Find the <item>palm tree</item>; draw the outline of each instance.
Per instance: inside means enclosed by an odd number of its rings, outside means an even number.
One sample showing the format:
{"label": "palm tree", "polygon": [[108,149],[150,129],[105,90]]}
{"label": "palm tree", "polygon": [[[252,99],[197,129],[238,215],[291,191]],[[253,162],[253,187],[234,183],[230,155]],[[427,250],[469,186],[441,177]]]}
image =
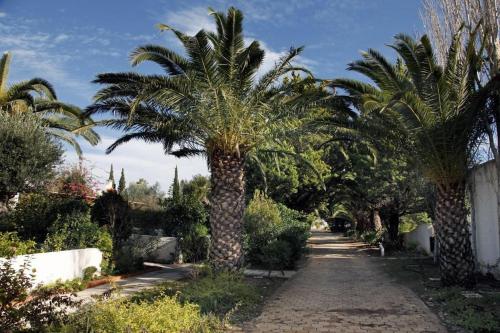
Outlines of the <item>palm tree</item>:
{"label": "palm tree", "polygon": [[49,135],[69,144],[81,155],[81,149],[75,138],[79,136],[95,146],[99,141],[99,137],[97,133],[92,130],[93,122],[91,118],[85,116],[80,108],[57,100],[55,90],[49,82],[40,78],[34,78],[30,80],[16,83],[10,86],[7,84],[10,67],[10,63],[12,57],[10,53],[4,53],[0,61],[0,111],[11,112],[21,112],[30,111],[38,115],[46,131]]}
{"label": "palm tree", "polygon": [[131,59],[133,67],[147,60],[160,66],[165,73],[158,75],[145,75],[137,73],[108,73],[98,75],[95,82],[106,86],[95,95],[95,103],[88,108],[88,114],[109,113],[115,117],[102,123],[113,128],[122,130],[126,133],[110,146],[107,151],[111,152],[118,146],[131,140],[136,139],[163,144],[165,152],[180,157],[202,154],[206,156],[211,173],[211,195],[210,216],[212,237],[211,260],[215,268],[235,269],[243,263],[241,236],[243,212],[245,208],[244,161],[249,154],[272,136],[273,130],[286,120],[288,115],[301,109],[307,99],[307,95],[294,94],[294,89],[279,79],[288,73],[305,69],[292,66],[291,62],[301,52],[302,48],[293,48],[277,62],[273,68],[258,79],[258,70],[264,60],[264,51],[256,40],[245,46],[242,28],[243,13],[235,8],[229,8],[226,14],[209,10],[216,27],[216,32],[201,30],[192,37],[166,25],[159,25],[160,30],[171,30],[184,48],[185,56],[158,45],[147,45],[139,47],[132,52]]}
{"label": "palm tree", "polygon": [[375,50],[369,50],[361,55],[364,59],[350,64],[349,69],[363,74],[375,83],[370,84],[348,79],[338,79],[333,82],[333,86],[342,88],[358,101],[359,107],[368,112],[376,111],[391,115],[400,122],[401,127],[414,145],[413,149],[421,165],[423,174],[437,187],[436,228],[440,249],[440,258],[441,280],[444,285],[457,285],[470,286],[474,283],[473,276],[474,268],[465,203],[465,185],[468,168],[473,162],[480,136],[478,111],[483,105],[497,78],[482,88],[478,88],[477,81],[478,58],[473,47],[474,35],[470,36],[468,42],[463,42],[461,32],[454,37],[448,52],[446,62],[442,67],[438,65],[428,38],[424,35],[418,42],[406,35],[396,35],[394,44],[390,46],[396,51],[399,58],[395,64],[391,63]]}

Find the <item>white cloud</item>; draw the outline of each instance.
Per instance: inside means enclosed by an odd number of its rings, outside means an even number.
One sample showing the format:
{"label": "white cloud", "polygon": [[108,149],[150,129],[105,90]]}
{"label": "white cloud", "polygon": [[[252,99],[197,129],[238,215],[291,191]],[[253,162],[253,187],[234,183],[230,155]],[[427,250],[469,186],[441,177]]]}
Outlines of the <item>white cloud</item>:
{"label": "white cloud", "polygon": [[61,62],[67,61],[70,57],[60,56],[56,56],[47,52],[20,48],[18,49],[11,49],[13,56],[13,62],[19,64],[24,71],[28,71],[34,75],[31,76],[37,76],[42,77],[55,85],[57,90],[57,86],[64,86],[72,89],[75,94],[83,98],[87,98],[92,95],[93,91],[89,83],[77,79],[63,68]]}
{"label": "white cloud", "polygon": [[[150,184],[158,181],[165,192],[173,181],[175,166],[178,166],[179,176],[180,179],[189,179],[198,174],[208,175],[208,171],[205,159],[202,157],[184,158],[180,159],[169,155],[165,155],[161,144],[152,144],[139,141],[132,141],[119,147],[109,155],[105,155],[105,149],[115,141],[112,137],[105,136],[97,148],[93,148],[91,152],[84,153],[84,157],[91,167],[101,184],[104,184],[108,176],[110,165],[113,164],[116,177],[118,177],[122,167],[124,169],[127,183],[135,181],[141,178],[146,179]],[[69,150],[65,158],[68,163],[76,163],[77,159],[76,154]]]}
{"label": "white cloud", "polygon": [[4,12],[0,12],[0,18],[6,17],[8,15]]}
{"label": "white cloud", "polygon": [[168,12],[161,23],[166,24],[189,35],[195,35],[198,31],[202,29],[209,30],[214,30],[215,26],[213,22],[213,18],[209,14],[207,8],[203,7],[195,7],[191,8],[182,10],[176,12],[172,11]]}
{"label": "white cloud", "polygon": [[69,37],[69,35],[63,33],[61,34],[60,34],[54,38],[54,42],[57,43],[58,43],[62,42],[68,39]]}

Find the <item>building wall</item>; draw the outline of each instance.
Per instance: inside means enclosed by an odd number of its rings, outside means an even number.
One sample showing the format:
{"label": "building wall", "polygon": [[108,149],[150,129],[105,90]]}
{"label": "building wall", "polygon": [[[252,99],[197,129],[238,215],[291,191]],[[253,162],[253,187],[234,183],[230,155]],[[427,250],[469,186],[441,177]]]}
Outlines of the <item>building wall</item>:
{"label": "building wall", "polygon": [[433,226],[429,224],[419,224],[417,228],[410,232],[404,235],[405,245],[408,246],[411,244],[417,245],[417,249],[424,252],[429,255],[432,255],[430,238],[434,236]]}
{"label": "building wall", "polygon": [[96,248],[81,249],[53,252],[39,253],[28,255],[17,256],[13,258],[13,264],[14,268],[19,269],[25,262],[29,262],[30,271],[33,270],[35,275],[33,281],[34,285],[52,283],[58,280],[64,281],[76,278],[82,278],[84,269],[91,266],[96,267],[100,273],[100,266],[102,259],[102,254],[100,250]]}
{"label": "building wall", "polygon": [[497,183],[496,170],[494,161],[490,161],[477,167],[472,170],[470,180],[470,186],[472,206],[471,219],[472,217],[471,235],[477,267],[482,273],[491,273],[500,279],[500,234],[497,211]]}

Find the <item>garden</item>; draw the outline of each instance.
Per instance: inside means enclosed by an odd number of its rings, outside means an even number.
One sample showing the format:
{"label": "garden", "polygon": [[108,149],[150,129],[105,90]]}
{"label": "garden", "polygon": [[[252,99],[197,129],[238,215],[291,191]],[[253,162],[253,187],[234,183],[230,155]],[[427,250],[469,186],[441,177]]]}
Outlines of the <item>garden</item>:
{"label": "garden", "polygon": [[[397,282],[413,290],[433,309],[454,325],[475,332],[497,332],[500,322],[497,292],[498,262],[478,269],[476,225],[468,219],[479,211],[471,190],[471,174],[490,159],[495,165],[497,179],[500,174],[497,121],[500,116],[499,16],[493,16],[487,1],[464,1],[461,8],[454,1],[423,1],[427,33],[416,38],[400,32],[389,45],[391,55],[370,48],[346,68],[358,77],[321,79],[304,65],[302,46],[281,53],[272,66],[263,66],[267,48],[243,34],[243,11],[230,6],[225,12],[208,9],[214,29],[188,33],[160,23],[157,30],[181,48],[146,43],[135,48],[128,56],[134,71],[96,73],[93,83],[98,89],[89,105],[79,107],[59,100],[52,84],[41,77],[13,83],[8,80],[13,55],[7,51],[0,61],[0,331],[8,333],[35,332],[218,332],[255,319],[282,283],[285,272],[301,269],[312,229],[326,224],[380,256],[376,262]],[[107,155],[134,140],[161,145],[165,153],[180,158],[205,157],[210,175],[180,180],[178,167],[170,171],[175,176],[167,191],[143,178],[128,182],[123,167],[117,183],[112,164],[105,183],[85,161],[81,143],[92,147],[102,142],[98,129],[105,128],[119,134],[106,149]],[[55,279],[42,285],[34,282],[43,272],[32,267],[36,255],[98,249],[99,265],[81,266],[73,279]],[[163,267],[189,267],[189,274],[124,297],[112,282],[152,271],[150,261],[161,240],[173,239],[175,248],[157,258]],[[80,301],[75,293],[108,282],[111,290],[87,303]],[[433,231],[425,252],[408,236],[424,229]],[[253,279],[244,273],[251,269],[268,273]],[[77,154],[77,164],[64,162],[65,154]],[[468,292],[480,293],[481,300],[469,300]],[[49,263],[53,268],[66,265],[62,261]],[[437,283],[429,287],[430,276]],[[134,69],[145,65],[146,72]]]}

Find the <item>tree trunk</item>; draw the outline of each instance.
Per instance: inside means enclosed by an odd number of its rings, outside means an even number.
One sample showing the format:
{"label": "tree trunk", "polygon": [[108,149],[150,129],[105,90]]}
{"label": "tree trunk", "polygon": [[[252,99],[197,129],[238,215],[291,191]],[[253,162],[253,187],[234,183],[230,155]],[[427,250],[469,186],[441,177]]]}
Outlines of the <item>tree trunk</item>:
{"label": "tree trunk", "polygon": [[440,254],[439,261],[440,265],[441,281],[444,286],[459,285],[468,288],[472,287],[475,283],[474,278],[474,263],[473,259],[467,218],[467,214],[464,202],[465,196],[465,185],[462,183],[458,184],[451,184],[446,188],[438,188],[436,212],[436,224],[437,228],[436,233],[440,248]]}
{"label": "tree trunk", "polygon": [[211,171],[211,201],[210,210],[211,240],[210,259],[213,266],[218,270],[225,269],[234,270],[239,268],[243,263],[242,239],[243,221],[243,215],[245,207],[244,178],[244,157],[224,154],[219,151],[212,153],[210,165]]}
{"label": "tree trunk", "polygon": [[399,236],[399,227],[400,221],[399,212],[396,210],[391,210],[389,213],[387,223],[387,228],[390,242],[394,247],[399,248],[401,244],[400,245]]}
{"label": "tree trunk", "polygon": [[376,232],[380,232],[382,229],[382,223],[379,210],[375,209],[372,214],[374,229]]}

